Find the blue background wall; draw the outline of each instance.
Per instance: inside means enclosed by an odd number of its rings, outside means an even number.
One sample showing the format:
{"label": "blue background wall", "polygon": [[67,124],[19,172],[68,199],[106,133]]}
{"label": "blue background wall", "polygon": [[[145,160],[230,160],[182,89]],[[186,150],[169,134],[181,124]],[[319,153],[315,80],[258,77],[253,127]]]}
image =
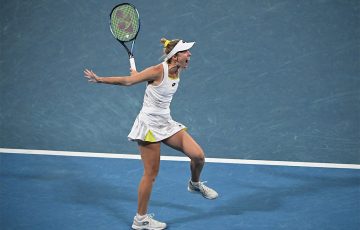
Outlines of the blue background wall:
{"label": "blue background wall", "polygon": [[[176,38],[197,42],[193,50],[190,68],[182,74],[181,86],[173,101],[172,110],[173,118],[189,126],[189,131],[203,147],[209,157],[350,163],[360,163],[360,61],[360,0],[262,1],[206,1],[160,1],[130,1],[138,7],[142,21],[142,27],[136,45],[136,58],[138,70],[157,63],[163,52],[159,42],[161,37]],[[1,35],[0,56],[0,148],[19,148],[123,153],[137,153],[136,143],[127,142],[127,135],[141,106],[145,84],[140,84],[129,88],[116,86],[90,84],[83,77],[83,68],[91,68],[100,75],[128,75],[129,64],[124,49],[111,35],[108,24],[109,12],[118,1],[60,0],[55,1],[41,0],[28,1],[12,0],[3,0],[0,10],[0,31]],[[179,154],[168,148],[163,148],[163,155]]]}

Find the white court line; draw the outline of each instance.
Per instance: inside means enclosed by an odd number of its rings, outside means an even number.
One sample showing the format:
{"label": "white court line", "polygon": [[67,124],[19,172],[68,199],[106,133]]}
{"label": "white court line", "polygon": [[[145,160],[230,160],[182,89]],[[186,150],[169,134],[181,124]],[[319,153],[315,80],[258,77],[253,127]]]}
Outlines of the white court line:
{"label": "white court line", "polygon": [[[322,168],[330,168],[353,169],[360,169],[360,164],[346,164],[326,163],[304,162],[279,161],[257,160],[230,159],[222,158],[206,158],[206,162],[215,163],[240,164],[260,165],[281,166],[311,167]],[[0,153],[24,154],[39,155],[62,156],[88,157],[105,158],[131,159],[140,159],[140,155],[130,154],[119,154],[105,153],[83,152],[60,151],[48,150],[17,149],[0,148]],[[189,158],[185,157],[173,156],[161,156],[161,160],[168,161],[189,161]]]}

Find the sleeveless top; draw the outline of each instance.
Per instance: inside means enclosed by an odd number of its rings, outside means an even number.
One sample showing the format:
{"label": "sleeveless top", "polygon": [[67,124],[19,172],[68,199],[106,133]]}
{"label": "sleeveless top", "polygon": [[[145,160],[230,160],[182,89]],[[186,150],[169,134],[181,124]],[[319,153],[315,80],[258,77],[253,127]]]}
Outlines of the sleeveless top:
{"label": "sleeveless top", "polygon": [[170,114],[170,104],[172,100],[173,96],[177,90],[180,79],[179,77],[175,78],[170,78],[168,75],[168,64],[165,62],[163,62],[163,78],[160,84],[156,85],[148,84],[146,88],[143,103],[142,111],[148,114]]}
{"label": "sleeveless top", "polygon": [[148,84],[145,91],[143,106],[140,112],[136,118],[128,137],[129,140],[134,141],[159,142],[173,135],[182,130],[187,128],[182,124],[173,120],[170,114],[170,104],[174,94],[177,90],[180,79],[179,78],[173,79],[168,76],[168,66],[166,62],[163,62],[163,78],[160,84],[156,86],[154,85]]}

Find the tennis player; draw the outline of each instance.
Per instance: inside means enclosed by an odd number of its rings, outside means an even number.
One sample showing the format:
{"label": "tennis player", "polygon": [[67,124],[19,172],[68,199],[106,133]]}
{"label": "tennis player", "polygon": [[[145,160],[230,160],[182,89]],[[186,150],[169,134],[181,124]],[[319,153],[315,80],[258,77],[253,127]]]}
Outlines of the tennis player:
{"label": "tennis player", "polygon": [[181,71],[188,67],[191,55],[189,50],[193,46],[195,42],[185,42],[179,39],[169,40],[162,38],[161,41],[164,47],[164,62],[146,69],[140,72],[131,69],[131,76],[103,77],[98,76],[92,71],[87,69],[83,72],[90,82],[130,86],[142,82],[147,82],[142,109],[138,115],[128,136],[129,140],[136,141],[141,154],[141,158],[144,166],[144,173],[140,182],[138,190],[138,206],[137,213],[133,220],[132,229],[139,229],[158,230],[166,228],[166,224],[154,219],[154,215],[147,213],[148,209],[148,205],[154,181],[158,174],[160,162],[160,145],[163,143],[173,148],[182,152],[190,158],[191,177],[188,183],[188,191],[198,193],[208,199],[214,199],[218,197],[218,193],[200,181],[200,175],[205,162],[205,157],[202,149],[186,130],[186,127],[182,124],[173,120],[170,114],[170,104],[179,84]]}

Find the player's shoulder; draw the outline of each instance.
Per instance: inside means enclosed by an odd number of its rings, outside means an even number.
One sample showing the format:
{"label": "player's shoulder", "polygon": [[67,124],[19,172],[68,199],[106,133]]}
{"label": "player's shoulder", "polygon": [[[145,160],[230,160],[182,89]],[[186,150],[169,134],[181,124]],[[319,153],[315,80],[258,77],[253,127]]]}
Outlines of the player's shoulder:
{"label": "player's shoulder", "polygon": [[161,63],[158,64],[153,66],[154,70],[157,71],[162,72],[163,70],[163,64]]}
{"label": "player's shoulder", "polygon": [[162,77],[163,73],[163,68],[161,64],[157,64],[157,65],[150,66],[145,69],[139,73],[140,76],[144,76],[145,78],[145,79],[149,80],[150,79],[155,80],[161,77]]}
{"label": "player's shoulder", "polygon": [[148,67],[148,70],[156,74],[162,74],[163,70],[163,67],[161,63],[159,64],[158,64]]}

